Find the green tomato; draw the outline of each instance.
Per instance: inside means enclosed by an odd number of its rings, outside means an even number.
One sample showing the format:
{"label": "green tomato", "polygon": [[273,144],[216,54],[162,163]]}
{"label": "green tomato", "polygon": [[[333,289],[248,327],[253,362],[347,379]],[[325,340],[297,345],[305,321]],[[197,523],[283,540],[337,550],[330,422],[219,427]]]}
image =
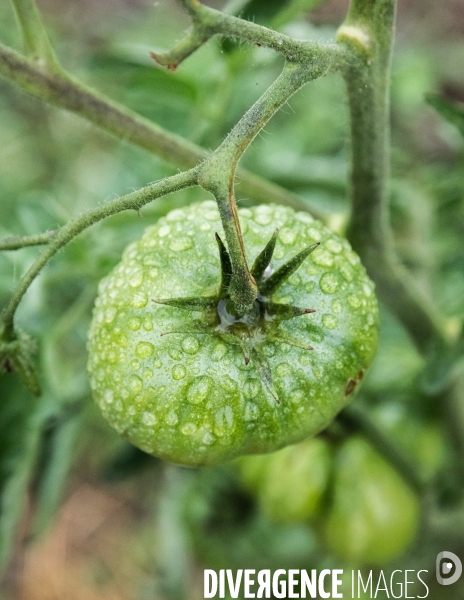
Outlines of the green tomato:
{"label": "green tomato", "polygon": [[301,522],[315,517],[320,510],[322,499],[327,487],[331,464],[331,453],[329,445],[326,441],[320,438],[311,438],[301,443],[288,446],[274,453],[238,458],[237,463],[241,477],[248,489],[256,494],[257,500],[264,513],[271,519],[278,522]]}
{"label": "green tomato", "polygon": [[336,555],[356,565],[380,565],[402,554],[414,539],[417,532],[420,518],[420,508],[418,499],[401,477],[386,460],[382,457],[362,437],[353,437],[343,444],[336,459],[333,483],[333,497],[323,527],[323,534],[328,548]]}
{"label": "green tomato", "polygon": [[[118,432],[144,451],[175,463],[197,465],[217,463],[244,454],[270,452],[323,430],[346,404],[373,358],[377,346],[378,308],[373,286],[359,260],[347,242],[305,213],[296,213],[288,208],[272,205],[238,210],[247,254],[252,261],[260,253],[277,227],[279,231],[272,266],[275,270],[309,245],[320,241],[320,246],[280,288],[271,300],[316,309],[315,313],[282,322],[279,326],[280,336],[295,337],[303,348],[269,339],[266,329],[258,329],[248,340],[266,363],[280,402],[273,397],[258,371],[263,366],[253,359],[246,364],[241,348],[233,343],[199,313],[157,303],[151,300],[185,297],[210,296],[219,289],[220,267],[214,234],[222,228],[216,204],[209,201],[172,211],[125,250],[121,263],[101,282],[90,329],[88,370],[94,397],[104,416]],[[200,332],[208,324],[208,335]],[[214,317],[219,324],[219,308]]]}

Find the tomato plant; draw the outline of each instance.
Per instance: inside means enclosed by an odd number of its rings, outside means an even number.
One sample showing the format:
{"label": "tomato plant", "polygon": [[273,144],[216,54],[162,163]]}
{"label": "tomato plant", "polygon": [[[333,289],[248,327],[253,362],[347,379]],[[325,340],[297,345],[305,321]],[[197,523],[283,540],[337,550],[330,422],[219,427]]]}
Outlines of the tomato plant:
{"label": "tomato plant", "polygon": [[[429,569],[431,594],[447,595],[433,579],[434,561],[444,546],[461,556],[464,488],[463,351],[464,284],[462,238],[462,41],[455,36],[462,16],[454,3],[424,11],[405,0],[398,24],[400,31],[394,52],[396,0],[350,0],[349,7],[312,0],[232,0],[216,3],[187,0],[140,3],[70,2],[13,0],[0,4],[0,138],[2,142],[0,172],[0,570],[7,569],[0,593],[35,600],[37,581],[51,572],[41,540],[49,536],[67,540],[59,576],[83,586],[74,595],[91,598],[95,595],[70,548],[82,548],[87,531],[92,544],[78,556],[96,556],[105,544],[91,528],[123,550],[101,558],[95,579],[112,582],[109,596],[144,597],[146,590],[120,591],[121,560],[143,545],[132,581],[150,581],[148,594],[177,599],[199,595],[189,589],[203,563],[235,567],[381,565],[392,572],[399,562]],[[56,578],[49,594],[74,597]],[[213,466],[238,457],[240,467]],[[130,551],[118,535],[131,531]],[[25,565],[23,581],[19,582],[17,565]]]}

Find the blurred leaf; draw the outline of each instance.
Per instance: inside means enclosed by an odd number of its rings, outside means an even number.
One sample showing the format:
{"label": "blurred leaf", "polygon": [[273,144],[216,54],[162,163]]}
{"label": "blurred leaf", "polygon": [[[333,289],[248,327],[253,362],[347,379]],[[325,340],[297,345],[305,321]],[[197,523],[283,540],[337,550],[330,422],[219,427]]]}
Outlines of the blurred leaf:
{"label": "blurred leaf", "polygon": [[457,128],[464,137],[464,103],[457,102],[453,102],[435,94],[428,94],[426,97],[426,101],[446,120]]}
{"label": "blurred leaf", "polygon": [[58,510],[69,471],[77,457],[76,448],[79,434],[82,424],[82,411],[76,412],[76,408],[72,406],[71,413],[60,418],[43,433],[41,450],[42,458],[38,473],[36,474],[38,489],[36,493],[36,506],[32,534],[36,536],[42,533]]}
{"label": "blurred leaf", "polygon": [[39,448],[41,436],[41,429],[47,417],[49,403],[47,399],[43,397],[38,400],[32,397],[26,388],[11,374],[0,379],[0,571],[5,567],[11,553],[19,521],[24,507],[28,486]]}
{"label": "blurred leaf", "polygon": [[316,7],[324,2],[324,0],[289,0],[282,9],[272,20],[271,24],[272,28],[277,29],[292,21],[304,13]]}

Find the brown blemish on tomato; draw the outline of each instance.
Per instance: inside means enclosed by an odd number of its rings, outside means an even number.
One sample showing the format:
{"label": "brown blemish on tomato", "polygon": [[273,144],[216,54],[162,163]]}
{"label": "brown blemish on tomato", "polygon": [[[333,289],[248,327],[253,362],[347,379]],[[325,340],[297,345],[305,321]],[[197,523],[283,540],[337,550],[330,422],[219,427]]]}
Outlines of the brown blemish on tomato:
{"label": "brown blemish on tomato", "polygon": [[363,369],[358,372],[358,373],[355,378],[349,378],[346,385],[345,390],[344,397],[345,401],[349,395],[352,394],[356,387],[359,382],[363,379],[365,371]]}

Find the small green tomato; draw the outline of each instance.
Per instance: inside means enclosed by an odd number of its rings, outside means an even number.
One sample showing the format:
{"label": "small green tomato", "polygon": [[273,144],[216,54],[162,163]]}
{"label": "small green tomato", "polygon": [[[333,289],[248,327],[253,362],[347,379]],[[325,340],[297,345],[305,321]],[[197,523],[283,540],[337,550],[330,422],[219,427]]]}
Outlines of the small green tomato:
{"label": "small green tomato", "polygon": [[365,439],[355,436],[344,443],[339,451],[334,465],[333,486],[333,495],[323,527],[323,535],[328,548],[337,556],[354,565],[380,565],[403,554],[413,541],[417,533],[420,517],[420,504],[413,491],[388,462],[375,451]]}
{"label": "small green tomato", "polygon": [[310,216],[281,206],[267,205],[238,210],[248,259],[254,262],[251,272],[258,282],[259,296],[247,315],[236,314],[228,299],[227,286],[231,266],[227,251],[216,233],[222,229],[216,204],[209,201],[172,211],[127,248],[119,265],[101,282],[89,334],[88,370],[94,397],[111,426],[142,450],[175,463],[194,465],[215,464],[243,454],[270,452],[313,435],[326,427],[351,398],[373,358],[377,346],[378,308],[373,285],[349,243]]}
{"label": "small green tomato", "polygon": [[274,453],[241,457],[237,461],[237,467],[242,480],[249,491],[255,494],[259,505],[265,514],[271,519],[277,522],[295,523],[315,518],[319,514],[328,483],[331,466],[331,450],[328,442],[319,437],[307,439],[298,444],[288,446]]}

